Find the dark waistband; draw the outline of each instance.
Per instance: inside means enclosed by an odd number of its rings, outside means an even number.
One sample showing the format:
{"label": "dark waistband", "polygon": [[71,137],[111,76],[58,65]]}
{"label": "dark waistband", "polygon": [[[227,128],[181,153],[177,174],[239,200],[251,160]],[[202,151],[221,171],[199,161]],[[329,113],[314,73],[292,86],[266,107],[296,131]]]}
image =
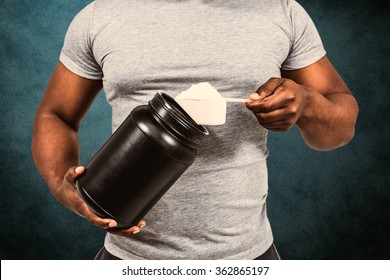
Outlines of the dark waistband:
{"label": "dark waistband", "polygon": [[[263,254],[255,258],[254,260],[280,260],[280,257],[278,253],[274,244],[272,244]],[[121,259],[113,255],[109,252],[107,251],[105,247],[103,247],[98,253],[95,258],[95,260],[121,260]]]}

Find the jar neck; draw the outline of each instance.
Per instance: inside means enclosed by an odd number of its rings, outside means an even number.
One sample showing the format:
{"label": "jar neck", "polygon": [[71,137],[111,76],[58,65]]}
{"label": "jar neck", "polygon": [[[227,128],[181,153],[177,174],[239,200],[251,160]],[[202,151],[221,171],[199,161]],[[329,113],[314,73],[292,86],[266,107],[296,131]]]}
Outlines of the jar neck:
{"label": "jar neck", "polygon": [[181,140],[188,143],[192,145],[199,146],[205,136],[209,134],[207,130],[204,126],[197,124],[178,104],[173,98],[166,94],[162,92],[158,92],[153,99],[149,101],[149,109],[152,114],[161,122],[164,127]]}

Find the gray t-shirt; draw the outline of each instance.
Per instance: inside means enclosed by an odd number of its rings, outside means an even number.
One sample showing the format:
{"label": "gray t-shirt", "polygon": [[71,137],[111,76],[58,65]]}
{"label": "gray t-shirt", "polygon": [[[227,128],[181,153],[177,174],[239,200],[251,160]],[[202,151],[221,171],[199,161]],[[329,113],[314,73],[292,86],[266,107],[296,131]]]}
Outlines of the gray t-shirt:
{"label": "gray t-shirt", "polygon": [[[107,99],[112,107],[113,132],[135,106],[147,103],[159,90],[174,96],[198,82],[208,82],[224,96],[245,98],[271,77],[280,77],[281,69],[289,70],[302,68],[313,63],[325,55],[321,40],[311,19],[300,5],[292,0],[217,0],[211,1],[191,0],[185,1],[163,0],[97,0],[86,7],[75,17],[68,30],[60,60],[68,69],[80,76],[91,79],[102,79]],[[200,148],[195,162],[146,216],[147,226],[138,234],[128,237],[123,237],[107,234],[105,244],[108,251],[122,259],[252,259],[263,253],[274,242],[266,211],[266,200],[268,188],[266,159],[268,152],[266,145],[267,130],[260,126],[252,113],[241,104],[228,104],[227,120],[225,125],[208,127],[210,134]]]}

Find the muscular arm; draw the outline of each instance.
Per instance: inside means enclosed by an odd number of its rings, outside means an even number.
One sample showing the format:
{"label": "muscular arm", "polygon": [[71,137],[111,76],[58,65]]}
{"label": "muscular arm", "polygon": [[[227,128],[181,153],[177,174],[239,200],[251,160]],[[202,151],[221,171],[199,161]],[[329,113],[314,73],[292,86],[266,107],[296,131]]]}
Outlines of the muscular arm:
{"label": "muscular arm", "polygon": [[246,106],[253,111],[258,119],[260,124],[268,129],[276,131],[287,131],[296,123],[306,144],[316,150],[330,150],[347,144],[354,137],[354,128],[358,113],[358,106],[355,99],[343,81],[326,56],[316,62],[302,69],[290,71],[282,71],[282,78],[272,78],[257,90],[257,94],[250,97],[253,101]]}
{"label": "muscular arm", "polygon": [[63,178],[69,167],[79,165],[79,144],[77,134],[82,118],[87,111],[100,90],[102,86],[100,81],[95,81],[82,78],[74,74],[66,68],[60,63],[56,68],[49,82],[48,86],[36,115],[34,126],[32,145],[33,156],[37,167],[43,178],[52,192],[56,193],[59,187],[62,183]]}
{"label": "muscular arm", "polygon": [[308,93],[305,109],[296,124],[301,132],[303,138],[308,145],[320,150],[332,149],[346,144],[353,138],[355,130],[355,125],[358,113],[358,106],[354,97],[328,59],[325,57],[316,63],[300,70],[282,72],[283,77],[291,79],[297,83],[306,86]]}
{"label": "muscular arm", "polygon": [[56,68],[50,80],[42,101],[37,112],[34,125],[32,144],[32,151],[34,160],[38,170],[54,196],[66,207],[84,217],[91,223],[99,227],[106,229],[112,233],[120,235],[129,235],[139,232],[140,228],[145,225],[145,221],[141,221],[139,225],[128,229],[116,229],[117,222],[115,220],[99,217],[91,211],[79,196],[75,188],[75,182],[78,176],[84,171],[83,167],[76,168],[79,163],[79,153],[78,130],[82,119],[102,87],[101,81],[90,80],[77,76],[60,63]]}

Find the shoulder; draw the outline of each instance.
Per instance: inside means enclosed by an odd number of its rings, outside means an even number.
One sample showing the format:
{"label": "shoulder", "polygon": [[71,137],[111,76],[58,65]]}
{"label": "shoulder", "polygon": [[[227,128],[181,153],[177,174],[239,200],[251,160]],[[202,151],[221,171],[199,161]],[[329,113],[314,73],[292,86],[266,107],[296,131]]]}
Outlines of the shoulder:
{"label": "shoulder", "polygon": [[93,15],[95,7],[95,0],[87,5],[82,9],[78,12],[73,21],[78,20],[83,20],[91,18]]}
{"label": "shoulder", "polygon": [[[127,7],[137,5],[137,1],[127,0],[129,1],[119,0],[95,0],[95,12],[99,13],[100,12],[108,13],[113,12],[119,11],[125,7]],[[139,2],[138,5],[140,4]]]}

